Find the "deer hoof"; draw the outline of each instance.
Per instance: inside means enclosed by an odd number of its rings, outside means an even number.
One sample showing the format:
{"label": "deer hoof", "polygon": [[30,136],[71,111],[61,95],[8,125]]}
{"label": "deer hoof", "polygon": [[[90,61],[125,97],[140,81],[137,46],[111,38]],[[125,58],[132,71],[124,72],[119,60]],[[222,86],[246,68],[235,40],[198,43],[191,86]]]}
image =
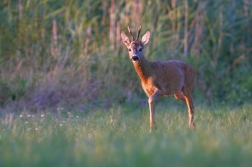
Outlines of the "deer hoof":
{"label": "deer hoof", "polygon": [[152,126],[151,128],[150,126],[149,133],[150,133],[154,130],[158,129],[157,128],[156,126]]}
{"label": "deer hoof", "polygon": [[194,129],[196,129],[196,124],[194,122],[190,124],[189,127],[189,128]]}

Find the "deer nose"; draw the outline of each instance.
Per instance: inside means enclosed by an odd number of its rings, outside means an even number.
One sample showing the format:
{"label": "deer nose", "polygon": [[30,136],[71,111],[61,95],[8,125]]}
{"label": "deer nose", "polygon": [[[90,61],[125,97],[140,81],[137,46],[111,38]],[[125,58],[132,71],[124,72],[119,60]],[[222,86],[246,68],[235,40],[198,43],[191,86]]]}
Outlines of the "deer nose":
{"label": "deer nose", "polygon": [[138,56],[132,56],[132,60],[134,61],[138,61],[139,60]]}

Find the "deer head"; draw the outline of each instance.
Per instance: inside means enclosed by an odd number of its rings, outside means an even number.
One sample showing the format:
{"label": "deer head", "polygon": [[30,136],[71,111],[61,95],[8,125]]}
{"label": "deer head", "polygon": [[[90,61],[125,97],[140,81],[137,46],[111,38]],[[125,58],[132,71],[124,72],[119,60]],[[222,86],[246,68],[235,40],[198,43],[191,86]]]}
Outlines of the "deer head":
{"label": "deer head", "polygon": [[142,37],[140,42],[139,39],[138,41],[141,30],[141,26],[138,28],[138,32],[135,40],[134,37],[130,28],[128,27],[129,34],[130,34],[132,39],[130,40],[128,36],[122,31],[121,34],[121,39],[124,44],[128,49],[129,57],[133,62],[137,62],[141,60],[141,57],[143,57],[143,52],[144,46],[148,44],[150,37],[150,33],[148,30]]}

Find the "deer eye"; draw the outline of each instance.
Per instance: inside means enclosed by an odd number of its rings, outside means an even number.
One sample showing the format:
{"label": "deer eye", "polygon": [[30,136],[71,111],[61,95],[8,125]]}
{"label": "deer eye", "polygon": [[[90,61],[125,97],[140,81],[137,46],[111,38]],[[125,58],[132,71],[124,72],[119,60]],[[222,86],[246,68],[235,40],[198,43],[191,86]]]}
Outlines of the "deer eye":
{"label": "deer eye", "polygon": [[128,51],[131,51],[131,49],[128,49]]}
{"label": "deer eye", "polygon": [[142,48],[140,48],[139,50],[141,53],[142,49]]}

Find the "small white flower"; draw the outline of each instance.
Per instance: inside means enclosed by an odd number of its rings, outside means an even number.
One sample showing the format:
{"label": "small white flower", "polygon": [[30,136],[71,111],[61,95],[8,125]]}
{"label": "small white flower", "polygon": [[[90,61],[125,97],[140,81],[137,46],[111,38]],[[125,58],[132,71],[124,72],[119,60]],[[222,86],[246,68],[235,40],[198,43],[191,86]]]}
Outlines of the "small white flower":
{"label": "small white flower", "polygon": [[60,111],[58,110],[63,110],[65,108],[62,108],[58,107],[57,110]]}
{"label": "small white flower", "polygon": [[79,116],[76,116],[76,118],[79,118]]}
{"label": "small white flower", "polygon": [[42,114],[41,117],[44,117],[44,114]]}
{"label": "small white flower", "polygon": [[31,117],[31,115],[28,115],[28,117]]}
{"label": "small white flower", "polygon": [[39,128],[35,128],[36,131],[40,129]]}
{"label": "small white flower", "polygon": [[60,126],[63,126],[63,124],[60,124]]}
{"label": "small white flower", "polygon": [[22,115],[19,116],[20,118],[24,116]]}

